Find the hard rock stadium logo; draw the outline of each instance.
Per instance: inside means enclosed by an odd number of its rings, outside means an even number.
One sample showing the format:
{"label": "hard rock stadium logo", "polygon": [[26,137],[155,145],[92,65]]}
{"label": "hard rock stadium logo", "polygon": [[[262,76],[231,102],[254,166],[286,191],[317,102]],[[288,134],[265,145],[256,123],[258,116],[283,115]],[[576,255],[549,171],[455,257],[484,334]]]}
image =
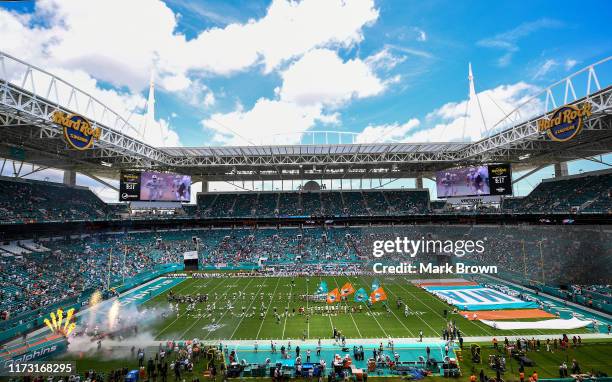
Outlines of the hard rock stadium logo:
{"label": "hard rock stadium logo", "polygon": [[44,322],[49,329],[55,334],[59,334],[63,335],[67,337],[76,327],[76,323],[72,321],[75,308],[71,308],[66,312],[66,316],[64,318],[64,313],[62,309],[59,309],[55,312],[50,312],[49,318],[45,318]]}
{"label": "hard rock stadium logo", "polygon": [[98,140],[101,135],[101,129],[92,127],[91,123],[85,118],[77,114],[68,114],[61,111],[55,111],[52,115],[52,121],[57,124],[63,127],[64,138],[72,147],[78,150],[85,150],[90,148],[93,144],[94,140]]}
{"label": "hard rock stadium logo", "polygon": [[591,116],[592,112],[592,106],[590,102],[585,102],[580,109],[577,105],[567,105],[563,106],[554,112],[550,119],[543,118],[537,121],[538,129],[541,132],[546,132],[550,139],[559,142],[564,142],[573,138],[579,133],[582,128],[584,118]]}
{"label": "hard rock stadium logo", "polygon": [[505,174],[508,172],[508,168],[506,167],[495,167],[491,169],[492,174],[498,176]]}

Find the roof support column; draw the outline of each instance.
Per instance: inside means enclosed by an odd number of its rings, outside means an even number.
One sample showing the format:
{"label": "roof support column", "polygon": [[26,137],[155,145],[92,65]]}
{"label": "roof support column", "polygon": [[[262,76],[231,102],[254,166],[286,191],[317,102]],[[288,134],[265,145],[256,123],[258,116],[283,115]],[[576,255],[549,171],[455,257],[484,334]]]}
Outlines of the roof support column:
{"label": "roof support column", "polygon": [[63,176],[63,184],[70,186],[75,186],[76,184],[76,172],[71,170],[65,170]]}
{"label": "roof support column", "polygon": [[416,188],[419,189],[423,189],[423,177],[417,177],[416,180]]}
{"label": "roof support column", "polygon": [[565,176],[569,175],[568,174],[568,167],[567,162],[559,162],[554,164],[554,170],[555,178]]}

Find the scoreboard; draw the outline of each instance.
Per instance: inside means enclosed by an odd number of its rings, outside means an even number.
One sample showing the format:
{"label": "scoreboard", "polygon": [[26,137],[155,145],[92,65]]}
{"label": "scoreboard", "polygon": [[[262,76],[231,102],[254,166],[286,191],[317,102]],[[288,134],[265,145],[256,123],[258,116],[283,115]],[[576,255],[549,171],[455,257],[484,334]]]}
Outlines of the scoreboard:
{"label": "scoreboard", "polygon": [[120,173],[119,201],[160,201],[183,202],[189,202],[191,198],[191,177],[187,175],[181,175],[172,173],[152,172],[146,171],[142,172],[134,171],[125,171]]}
{"label": "scoreboard", "polygon": [[484,196],[512,195],[512,177],[510,164],[500,164],[477,165],[466,167],[448,169],[436,172],[436,186],[438,198],[455,197]]}
{"label": "scoreboard", "polygon": [[119,199],[121,201],[139,201],[140,199],[141,177],[139,172],[121,172],[120,176]]}

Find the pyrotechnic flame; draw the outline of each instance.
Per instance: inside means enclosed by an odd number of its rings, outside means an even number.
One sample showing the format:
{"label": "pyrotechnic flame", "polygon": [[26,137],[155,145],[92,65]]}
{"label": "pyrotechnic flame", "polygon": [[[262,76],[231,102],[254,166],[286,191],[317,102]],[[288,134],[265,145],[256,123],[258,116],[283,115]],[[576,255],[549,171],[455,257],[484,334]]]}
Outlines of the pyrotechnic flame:
{"label": "pyrotechnic flame", "polygon": [[97,291],[94,291],[90,297],[89,306],[90,307],[89,314],[88,326],[91,327],[95,324],[98,305],[102,300],[102,295],[100,291],[96,290]]}
{"label": "pyrotechnic flame", "polygon": [[[70,321],[73,316],[74,310],[76,309],[72,308],[68,310],[66,319],[64,327],[64,331],[65,330],[68,328],[69,324]],[[73,324],[74,326],[74,323]]]}
{"label": "pyrotechnic flame", "polygon": [[48,319],[46,319],[45,317],[44,322],[47,326],[52,332],[55,332],[55,329],[54,328]]}
{"label": "pyrotechnic flame", "polygon": [[119,314],[120,304],[118,300],[115,300],[109,310],[108,317],[108,326],[109,330],[113,330],[114,327],[117,320],[118,314]]}
{"label": "pyrotechnic flame", "polygon": [[74,307],[68,310],[66,318],[64,320],[64,313],[62,309],[57,309],[57,311],[50,313],[51,320],[45,318],[44,322],[51,331],[56,334],[62,334],[67,336],[75,329],[76,325],[75,323],[71,321],[74,311]]}
{"label": "pyrotechnic flame", "polygon": [[68,326],[67,330],[65,330],[65,335],[67,336],[76,328],[76,324],[74,322],[72,323]]}
{"label": "pyrotechnic flame", "polygon": [[58,309],[57,312],[58,321],[57,324],[57,329],[60,329],[62,325],[63,317],[63,311],[60,309]]}
{"label": "pyrotechnic flame", "polygon": [[[52,324],[55,330],[56,329],[58,328],[58,325],[55,313],[53,312],[52,311],[50,315],[52,323]],[[60,311],[60,309],[57,310]]]}
{"label": "pyrotechnic flame", "polygon": [[102,299],[102,295],[100,291],[96,290],[97,291],[93,292],[90,298],[90,302],[89,303],[90,307],[92,307],[98,304]]}

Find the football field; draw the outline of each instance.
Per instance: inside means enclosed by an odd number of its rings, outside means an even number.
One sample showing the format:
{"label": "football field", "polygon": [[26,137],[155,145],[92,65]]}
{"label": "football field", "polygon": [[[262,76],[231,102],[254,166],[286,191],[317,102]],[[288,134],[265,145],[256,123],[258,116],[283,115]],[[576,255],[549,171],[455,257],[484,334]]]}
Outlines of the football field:
{"label": "football field", "polygon": [[[314,294],[320,282],[325,280],[329,289],[340,288],[349,281],[356,290],[362,287],[369,292],[374,277],[366,276],[281,277],[262,277],[242,278],[229,276],[218,278],[189,278],[171,289],[175,295],[186,295],[209,294],[209,301],[196,303],[189,307],[187,303],[169,303],[167,296],[170,291],[161,294],[147,302],[145,306],[164,310],[165,314],[149,328],[157,340],[187,340],[197,338],[204,341],[223,340],[278,340],[331,338],[335,327],[348,339],[365,338],[418,338],[420,330],[425,338],[440,338],[448,320],[454,320],[464,337],[517,335],[560,334],[560,330],[497,330],[477,321],[470,321],[459,315],[451,313],[453,308],[428,292],[411,284],[407,277],[393,276],[378,278],[388,297],[388,310],[379,302],[369,307],[365,304],[354,302],[352,294],[347,300],[333,304],[337,309],[327,313],[325,301],[310,301],[303,296]],[[396,300],[401,299],[411,309],[406,316],[404,308],[396,308]],[[588,329],[575,329],[572,333],[589,333]],[[299,313],[301,307],[305,310],[304,314]],[[444,309],[449,313],[445,319]]]}

